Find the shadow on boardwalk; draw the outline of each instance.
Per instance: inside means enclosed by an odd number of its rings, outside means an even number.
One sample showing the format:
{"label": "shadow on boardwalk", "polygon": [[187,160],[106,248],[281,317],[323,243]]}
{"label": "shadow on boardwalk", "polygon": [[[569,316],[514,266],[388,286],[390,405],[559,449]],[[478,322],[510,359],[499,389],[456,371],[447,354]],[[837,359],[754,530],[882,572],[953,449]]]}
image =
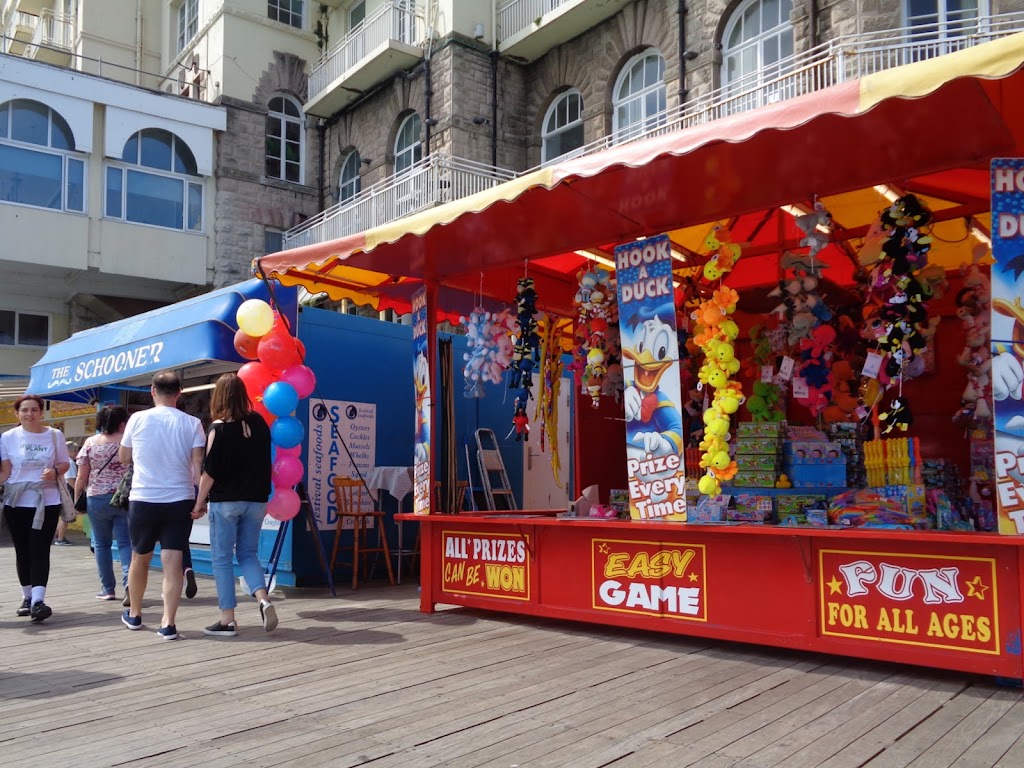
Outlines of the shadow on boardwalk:
{"label": "shadow on boardwalk", "polygon": [[167,643],[157,638],[159,574],[152,574],[142,632],[127,632],[119,622],[120,603],[95,601],[96,570],[85,542],[55,551],[47,600],[55,614],[41,626],[13,616],[20,601],[11,547],[0,547],[0,574],[8,585],[0,594],[0,766],[41,766],[248,766],[403,766],[575,766],[737,768],[824,766],[1018,768],[1024,764],[1024,698],[1020,690],[999,688],[989,679],[923,669],[457,609],[420,614],[416,584],[371,585],[354,592],[342,587],[334,599],[324,589],[288,590],[277,603],[282,626],[271,634],[262,631],[256,606],[240,596],[238,638],[208,638],[201,631],[218,617],[212,579],[200,579],[200,596],[183,602],[177,624],[185,640]]}

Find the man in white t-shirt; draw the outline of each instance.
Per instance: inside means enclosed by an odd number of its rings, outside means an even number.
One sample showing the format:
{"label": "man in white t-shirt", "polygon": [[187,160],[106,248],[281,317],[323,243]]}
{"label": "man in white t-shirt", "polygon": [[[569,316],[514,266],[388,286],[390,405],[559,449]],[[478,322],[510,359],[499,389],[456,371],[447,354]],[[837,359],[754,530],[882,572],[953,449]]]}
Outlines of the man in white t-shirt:
{"label": "man in white t-shirt", "polygon": [[178,639],[175,622],[182,587],[182,557],[189,544],[196,485],[201,474],[205,445],[205,435],[200,420],[175,408],[181,389],[180,380],[176,373],[167,370],[153,377],[151,391],[155,408],[132,414],[127,422],[119,451],[119,462],[133,465],[132,487],[129,497],[128,523],[134,554],[129,571],[128,588],[131,606],[122,613],[122,621],[131,631],[142,628],[141,608],[153,552],[157,542],[161,545],[164,611],[158,635],[167,640]]}

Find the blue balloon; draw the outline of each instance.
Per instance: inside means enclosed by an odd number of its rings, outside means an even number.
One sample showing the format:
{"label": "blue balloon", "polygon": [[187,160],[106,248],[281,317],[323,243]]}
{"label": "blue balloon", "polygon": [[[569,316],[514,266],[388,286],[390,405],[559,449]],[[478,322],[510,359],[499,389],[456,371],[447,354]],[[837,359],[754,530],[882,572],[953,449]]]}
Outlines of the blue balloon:
{"label": "blue balloon", "polygon": [[290,414],[296,409],[299,399],[296,391],[293,386],[285,382],[277,381],[267,386],[263,394],[263,405],[274,415],[280,417]]}
{"label": "blue balloon", "polygon": [[271,426],[271,435],[273,443],[282,448],[291,448],[300,444],[304,435],[304,429],[301,423],[295,418],[291,416],[281,416]]}

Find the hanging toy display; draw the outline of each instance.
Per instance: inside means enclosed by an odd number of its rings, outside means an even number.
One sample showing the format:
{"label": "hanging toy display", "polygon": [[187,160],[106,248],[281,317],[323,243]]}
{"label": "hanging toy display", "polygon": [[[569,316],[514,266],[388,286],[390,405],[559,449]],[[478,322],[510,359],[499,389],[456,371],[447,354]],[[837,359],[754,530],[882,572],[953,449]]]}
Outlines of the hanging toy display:
{"label": "hanging toy display", "polygon": [[460,317],[460,321],[466,329],[469,351],[463,354],[465,364],[463,372],[465,384],[464,398],[480,398],[485,396],[484,383],[502,385],[506,371],[511,366],[513,350],[511,334],[515,326],[515,319],[507,309],[493,314],[478,306],[469,315]]}
{"label": "hanging toy display", "polygon": [[734,344],[738,333],[737,325],[729,316],[735,311],[739,297],[735,290],[725,286],[714,291],[711,299],[704,300],[693,314],[696,332],[694,338],[706,358],[698,373],[699,388],[710,387],[714,392],[710,405],[703,414],[704,436],[699,446],[703,453],[699,466],[708,471],[698,482],[698,489],[702,494],[714,496],[721,492],[721,482],[732,479],[738,470],[736,462],[730,457],[728,444],[731,415],[737,411],[744,400],[739,383],[729,379],[740,370],[740,362],[735,356]]}
{"label": "hanging toy display", "polygon": [[774,369],[770,334],[761,325],[754,325],[749,332],[752,348],[751,358],[747,358],[744,368],[745,375],[754,380],[752,389],[754,393],[746,399],[745,406],[753,421],[779,422],[784,419],[784,407],[781,388],[774,382],[774,374],[770,380],[763,380],[761,375],[764,367],[771,365]]}
{"label": "hanging toy display", "polygon": [[517,280],[516,316],[518,323],[518,331],[513,350],[510,370],[509,389],[515,392],[516,400],[521,400],[524,405],[532,398],[533,374],[540,357],[540,340],[537,330],[536,313],[536,295],[533,278],[524,277]]}
{"label": "hanging toy display", "polygon": [[574,339],[573,359],[570,369],[580,373],[584,393],[589,394],[593,407],[599,407],[601,394],[611,394],[618,397],[622,390],[622,373],[615,283],[610,272],[599,267],[589,267],[577,273],[579,288],[574,298],[574,304],[579,318]]}
{"label": "hanging toy display", "polygon": [[[267,302],[257,299],[251,299],[242,303],[235,314],[239,329],[235,337],[236,350],[249,361],[237,371],[256,410],[269,424],[275,453],[272,469],[273,494],[267,505],[267,514],[279,521],[290,520],[298,514],[301,500],[293,488],[303,477],[304,467],[299,458],[304,431],[303,424],[293,415],[300,399],[308,397],[315,389],[315,375],[304,363],[305,350],[301,342],[291,335],[284,320],[275,314]],[[257,359],[251,357],[254,347]]]}
{"label": "hanging toy display", "polygon": [[[540,450],[549,452],[552,471],[556,482],[561,486],[559,447],[557,438],[558,422],[558,403],[563,367],[562,357],[561,334],[568,321],[559,322],[549,315],[543,326],[541,354],[541,387],[537,399],[534,420],[540,423]],[[549,447],[546,447],[546,440],[549,435],[553,438]]]}
{"label": "hanging toy display", "polygon": [[[925,229],[933,219],[930,211],[913,193],[897,198],[880,216],[880,231],[884,239],[875,238],[866,243],[857,256],[861,264],[870,269],[862,335],[882,358],[878,378],[898,381],[898,395],[881,408],[879,419],[884,417],[886,433],[896,426],[904,431],[910,424],[910,409],[902,393],[902,380],[923,371],[923,364],[918,358],[925,352],[930,334],[936,326],[929,322],[926,305],[928,295],[917,276],[927,267],[932,238]],[[874,401],[877,405],[881,397],[876,395]]]}
{"label": "hanging toy display", "polygon": [[[953,419],[963,423],[965,429],[979,439],[991,438],[992,413],[990,403],[992,398],[991,385],[991,374],[992,362],[990,336],[990,283],[977,264],[961,267],[963,287],[956,296],[957,315],[963,324],[966,345],[958,357],[959,364],[965,368],[967,373],[967,384],[961,398],[961,408]],[[1008,302],[998,298],[995,303],[996,311],[1005,315]]]}

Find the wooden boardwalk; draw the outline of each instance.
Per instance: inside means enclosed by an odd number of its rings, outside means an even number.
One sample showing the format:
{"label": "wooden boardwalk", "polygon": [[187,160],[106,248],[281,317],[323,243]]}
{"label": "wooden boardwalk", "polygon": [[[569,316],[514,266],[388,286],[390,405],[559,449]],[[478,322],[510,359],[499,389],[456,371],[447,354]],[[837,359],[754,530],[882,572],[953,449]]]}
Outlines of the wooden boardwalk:
{"label": "wooden boardwalk", "polygon": [[150,766],[171,767],[369,766],[379,768],[430,766],[526,766],[750,768],[768,767],[979,768],[1024,766],[1024,694],[984,679],[961,674],[456,609],[420,614],[416,585],[340,588],[337,599],[322,589],[291,590],[277,603],[282,626],[272,634],[262,632],[254,604],[239,605],[240,635],[234,639],[204,637],[201,628],[218,618],[212,580],[200,578],[200,596],[184,603],[177,622],[184,641],[165,642],[157,638],[159,573],[152,576],[142,632],[129,632],[119,623],[120,604],[93,600],[97,585],[93,560],[83,539],[75,547],[55,548],[48,600],[55,615],[41,626],[14,616],[19,600],[11,546],[0,547],[0,572],[6,585],[0,593],[0,766]]}

